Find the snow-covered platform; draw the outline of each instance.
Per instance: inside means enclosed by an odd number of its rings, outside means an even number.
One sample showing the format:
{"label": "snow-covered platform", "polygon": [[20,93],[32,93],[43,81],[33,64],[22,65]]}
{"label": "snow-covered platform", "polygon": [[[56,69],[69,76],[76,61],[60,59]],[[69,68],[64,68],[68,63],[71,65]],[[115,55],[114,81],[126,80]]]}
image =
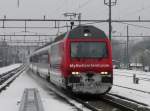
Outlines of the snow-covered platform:
{"label": "snow-covered platform", "polygon": [[[117,85],[126,87],[135,89],[143,91],[142,92],[137,91],[128,89],[115,86],[113,86],[110,92],[111,93],[126,97],[127,98],[132,99],[139,102],[144,103],[150,106],[150,81],[146,80],[147,79],[145,78],[150,79],[150,72],[137,71],[131,70],[127,70],[115,69],[114,72],[114,84]],[[139,78],[139,82],[138,84],[134,84],[133,79],[133,75],[136,74],[136,77]],[[145,92],[144,91],[147,92],[148,93],[143,93]],[[144,78],[146,79],[143,79]]]}
{"label": "snow-covered platform", "polygon": [[[19,111],[20,103],[22,96],[23,93],[25,88],[37,88],[40,93],[42,102],[44,107],[44,110],[47,111],[51,111],[49,110],[56,111],[73,111],[74,109],[74,107],[69,105],[70,104],[66,103],[62,100],[55,94],[49,89],[40,83],[39,82],[36,78],[33,79],[32,75],[26,72],[24,72],[4,91],[3,90],[0,94],[0,108],[4,110],[5,111]],[[136,71],[131,70],[127,70],[115,69],[114,72],[114,84],[122,86],[136,89],[148,92],[150,92],[150,81],[144,79],[140,79],[141,78],[145,78],[150,79],[150,72]],[[115,86],[113,86],[110,92],[110,93],[115,94],[126,97],[127,98],[132,99],[139,102],[144,103],[150,106],[150,94],[148,93],[144,93],[137,91],[119,87]],[[12,65],[8,67],[4,67],[1,69],[0,67],[0,72],[3,73],[8,72],[6,71],[11,70],[20,66],[22,64],[17,64],[19,65]],[[139,80],[139,84],[134,84],[133,81],[133,76],[135,73],[137,78],[138,76]]]}
{"label": "snow-covered platform", "polygon": [[23,64],[13,64],[5,67],[1,67],[0,70],[0,75],[4,73],[6,73],[21,66]]}
{"label": "snow-covered platform", "polygon": [[43,86],[40,85],[42,84],[38,84],[30,75],[25,72],[24,72],[4,91],[3,90],[0,94],[0,109],[2,109],[4,111],[19,111],[20,103],[22,96],[23,93],[25,88],[37,88],[39,90],[41,97],[42,102],[44,107],[44,111],[73,111],[75,107],[71,106],[63,101],[58,97],[51,91]]}

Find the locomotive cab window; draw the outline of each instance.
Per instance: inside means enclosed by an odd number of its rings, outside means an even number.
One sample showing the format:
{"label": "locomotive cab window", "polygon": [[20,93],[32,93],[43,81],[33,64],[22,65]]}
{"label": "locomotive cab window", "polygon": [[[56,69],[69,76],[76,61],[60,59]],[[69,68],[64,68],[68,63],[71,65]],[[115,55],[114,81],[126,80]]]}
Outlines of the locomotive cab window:
{"label": "locomotive cab window", "polygon": [[72,42],[71,45],[71,57],[74,58],[103,58],[107,57],[108,54],[107,53],[106,43],[104,42]]}

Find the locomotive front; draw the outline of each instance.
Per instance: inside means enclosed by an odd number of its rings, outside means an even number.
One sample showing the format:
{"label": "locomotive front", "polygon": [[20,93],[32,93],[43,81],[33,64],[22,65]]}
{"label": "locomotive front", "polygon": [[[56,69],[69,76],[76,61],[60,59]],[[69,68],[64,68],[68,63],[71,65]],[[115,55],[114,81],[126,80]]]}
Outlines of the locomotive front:
{"label": "locomotive front", "polygon": [[103,31],[95,27],[91,26],[78,26],[78,27],[70,31],[70,32],[67,39],[67,55],[66,53],[67,59],[67,74],[68,76],[66,80],[66,84],[69,89],[76,93],[80,93],[99,94],[103,94],[109,91],[111,88],[113,80],[112,60],[112,55],[110,42]]}

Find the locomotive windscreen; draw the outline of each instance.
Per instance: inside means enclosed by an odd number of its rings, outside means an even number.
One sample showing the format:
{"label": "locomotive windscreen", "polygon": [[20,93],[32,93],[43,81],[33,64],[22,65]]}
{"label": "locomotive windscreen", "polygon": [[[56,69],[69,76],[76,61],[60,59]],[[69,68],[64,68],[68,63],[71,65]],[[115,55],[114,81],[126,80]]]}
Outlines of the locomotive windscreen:
{"label": "locomotive windscreen", "polygon": [[74,58],[100,58],[107,57],[107,52],[106,43],[104,42],[72,42],[71,45],[71,57]]}

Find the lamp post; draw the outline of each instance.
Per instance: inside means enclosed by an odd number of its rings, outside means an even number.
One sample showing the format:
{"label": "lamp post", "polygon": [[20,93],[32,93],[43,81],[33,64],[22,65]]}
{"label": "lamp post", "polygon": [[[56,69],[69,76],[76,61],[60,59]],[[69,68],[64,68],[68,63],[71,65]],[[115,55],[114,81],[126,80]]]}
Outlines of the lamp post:
{"label": "lamp post", "polygon": [[111,7],[116,5],[117,1],[118,0],[111,1],[113,0],[104,0],[104,4],[108,6],[109,6],[109,20],[108,18],[109,24],[109,38],[111,41],[111,35],[112,37],[111,31],[112,33],[112,27],[111,22],[112,24],[112,12]]}

